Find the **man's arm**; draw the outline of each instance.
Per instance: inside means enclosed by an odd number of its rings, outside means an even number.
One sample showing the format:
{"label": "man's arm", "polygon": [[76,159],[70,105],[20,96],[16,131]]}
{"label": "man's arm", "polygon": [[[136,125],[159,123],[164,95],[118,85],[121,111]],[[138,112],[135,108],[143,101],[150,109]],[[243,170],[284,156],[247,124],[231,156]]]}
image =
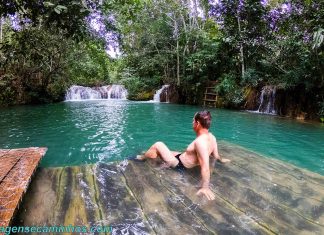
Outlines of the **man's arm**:
{"label": "man's arm", "polygon": [[[215,138],[214,148],[212,154],[216,160],[222,163],[226,163],[232,161],[229,159],[223,158],[219,155],[218,150],[218,148],[217,143]],[[213,164],[215,164],[215,160],[213,160]]]}
{"label": "man's arm", "polygon": [[210,175],[212,175],[214,171],[215,167],[216,159],[215,157],[211,157],[210,160]]}
{"label": "man's arm", "polygon": [[209,186],[210,178],[209,159],[208,148],[207,144],[201,140],[197,140],[195,143],[195,148],[198,158],[199,163],[201,168],[201,173],[202,181],[201,188],[197,193],[197,195],[203,194],[204,195],[209,199],[207,200],[212,200],[216,199],[214,193],[210,190]]}

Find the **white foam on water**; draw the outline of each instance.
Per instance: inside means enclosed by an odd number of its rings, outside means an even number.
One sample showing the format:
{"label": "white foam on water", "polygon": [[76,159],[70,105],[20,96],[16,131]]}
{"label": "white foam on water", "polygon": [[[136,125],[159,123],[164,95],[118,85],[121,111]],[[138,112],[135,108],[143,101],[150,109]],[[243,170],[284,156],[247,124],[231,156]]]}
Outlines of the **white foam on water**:
{"label": "white foam on water", "polygon": [[127,159],[125,160],[124,160],[118,163],[117,165],[117,169],[123,172],[125,171],[127,166],[129,163]]}
{"label": "white foam on water", "polygon": [[[250,234],[256,234],[256,232],[255,232],[251,229],[251,225],[254,224],[255,224],[255,220],[254,220],[248,215],[242,215],[237,217],[237,220],[244,229],[250,232]],[[235,228],[235,225],[232,225],[233,228]]]}
{"label": "white foam on water", "polygon": [[143,222],[139,222],[137,223],[130,223],[114,224],[112,227],[112,235],[120,235],[118,234],[129,235],[133,234],[136,235],[148,235],[150,234],[145,231],[144,230],[146,226]]}
{"label": "white foam on water", "polygon": [[165,89],[166,91],[166,100],[168,103],[168,99],[167,90],[170,85],[163,85],[161,89],[160,87],[159,91],[158,89],[154,95],[153,100],[150,102],[160,102],[160,96]]}
{"label": "white foam on water", "polygon": [[126,100],[127,98],[128,92],[124,87],[123,85],[118,85],[115,84],[106,86],[98,87],[93,87],[93,88],[74,85],[69,88],[66,93],[65,98],[66,101],[74,101],[95,100],[102,100],[117,99]]}

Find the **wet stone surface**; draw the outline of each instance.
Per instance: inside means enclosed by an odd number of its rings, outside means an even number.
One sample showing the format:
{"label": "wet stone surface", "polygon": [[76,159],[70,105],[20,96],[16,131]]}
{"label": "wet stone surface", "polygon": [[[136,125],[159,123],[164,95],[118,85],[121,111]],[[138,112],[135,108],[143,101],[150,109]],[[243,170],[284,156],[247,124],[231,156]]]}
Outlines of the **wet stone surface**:
{"label": "wet stone surface", "polygon": [[[161,168],[158,162],[150,161],[141,162],[131,160],[118,163],[89,165],[59,168],[43,168],[38,171],[33,180],[16,217],[15,226],[50,226],[59,225],[88,226],[111,226],[112,234],[324,234],[324,177],[319,175],[273,159],[263,157],[242,148],[224,143],[219,143],[220,154],[233,162],[224,165],[217,163],[211,177],[211,187],[217,198],[213,201],[208,201],[204,198],[196,195],[200,179],[200,172],[198,168],[181,172],[171,169]],[[93,234],[88,231],[82,234]]]}

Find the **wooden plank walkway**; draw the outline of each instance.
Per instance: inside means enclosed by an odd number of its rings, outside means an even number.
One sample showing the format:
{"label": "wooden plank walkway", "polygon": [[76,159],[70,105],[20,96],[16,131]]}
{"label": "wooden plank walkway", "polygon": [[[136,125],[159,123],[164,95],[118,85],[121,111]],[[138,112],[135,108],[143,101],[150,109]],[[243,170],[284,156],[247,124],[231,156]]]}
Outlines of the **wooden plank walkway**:
{"label": "wooden plank walkway", "polygon": [[263,157],[240,147],[223,142],[218,144],[221,155],[233,160],[230,164],[216,164],[211,179],[211,187],[216,195],[216,201],[207,201],[204,197],[196,196],[200,177],[200,173],[198,168],[181,172],[171,169],[164,169],[156,162],[152,161],[140,162],[131,160],[112,164],[99,163],[95,165],[90,165],[56,168],[42,168],[37,172],[18,214],[16,226],[60,226],[112,226],[112,234],[285,234],[289,235],[302,234],[324,234],[324,176],[307,171],[281,161]]}
{"label": "wooden plank walkway", "polygon": [[9,225],[13,217],[15,212],[18,205],[21,200],[24,193],[27,189],[30,179],[38,164],[41,159],[45,154],[47,150],[46,148],[24,148],[20,149],[13,149],[9,150],[3,149],[0,150],[0,227],[5,227]]}

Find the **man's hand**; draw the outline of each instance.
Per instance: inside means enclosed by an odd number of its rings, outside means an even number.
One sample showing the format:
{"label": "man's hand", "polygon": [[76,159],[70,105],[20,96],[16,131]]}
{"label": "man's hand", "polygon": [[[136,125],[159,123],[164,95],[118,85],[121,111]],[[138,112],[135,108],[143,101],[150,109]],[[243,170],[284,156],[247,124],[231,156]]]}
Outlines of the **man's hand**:
{"label": "man's hand", "polygon": [[200,195],[204,195],[206,196],[208,200],[214,200],[215,198],[215,194],[208,188],[202,188],[195,194],[199,196]]}

